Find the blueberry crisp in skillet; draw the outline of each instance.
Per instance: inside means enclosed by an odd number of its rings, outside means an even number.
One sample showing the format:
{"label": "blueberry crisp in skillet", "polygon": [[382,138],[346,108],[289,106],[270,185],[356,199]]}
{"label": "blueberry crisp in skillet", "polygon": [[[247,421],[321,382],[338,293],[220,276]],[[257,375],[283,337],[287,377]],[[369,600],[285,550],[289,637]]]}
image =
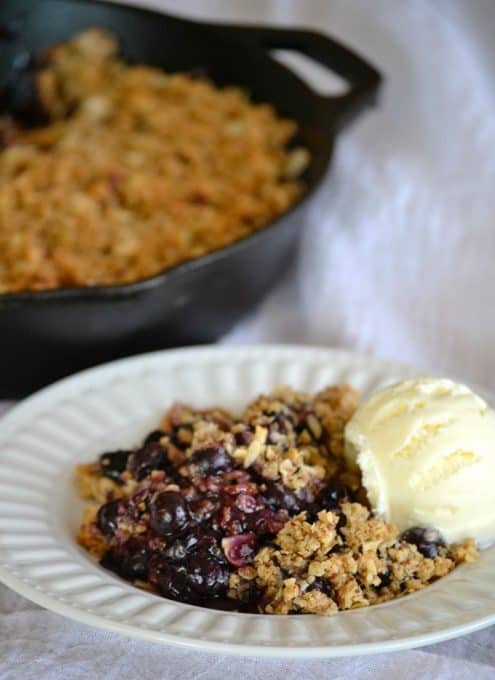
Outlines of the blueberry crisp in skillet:
{"label": "blueberry crisp in skillet", "polygon": [[127,64],[118,54],[118,38],[102,29],[89,28],[63,43],[50,47],[38,60],[35,91],[47,122],[27,129],[10,117],[0,115],[0,293],[133,282],[228,245],[256,231],[288,210],[302,194],[303,186],[300,176],[310,160],[307,150],[290,145],[298,130],[295,121],[280,117],[270,104],[252,102],[249,93],[237,87],[219,87],[206,78],[187,73],[167,73],[156,67]]}
{"label": "blueberry crisp in skillet", "polygon": [[453,570],[459,564],[477,558],[473,540],[448,546],[433,529],[413,528],[401,534],[395,525],[373,516],[358,473],[346,467],[344,456],[344,428],[357,406],[358,394],[346,384],[327,388],[314,396],[284,388],[253,400],[239,417],[220,409],[196,410],[179,402],[170,407],[158,429],[150,433],[138,448],[103,453],[95,463],[77,466],[77,484],[81,496],[94,502],[86,508],[77,541],[100,561],[101,565],[140,587],[175,600],[208,607],[272,614],[309,613],[328,615],[344,610],[382,602],[420,589]]}

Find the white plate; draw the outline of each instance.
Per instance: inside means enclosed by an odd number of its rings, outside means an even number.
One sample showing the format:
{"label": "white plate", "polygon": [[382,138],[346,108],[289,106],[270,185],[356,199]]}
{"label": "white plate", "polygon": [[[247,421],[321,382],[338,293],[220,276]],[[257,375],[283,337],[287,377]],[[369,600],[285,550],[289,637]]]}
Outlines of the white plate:
{"label": "white plate", "polygon": [[333,656],[389,651],[431,643],[473,631],[495,622],[495,549],[486,550],[475,564],[463,566],[427,589],[390,603],[339,613],[333,617],[254,615],[222,612],[176,603],[136,589],[100,567],[74,541],[82,506],[75,497],[72,482],[74,464],[91,460],[102,450],[132,444],[155,426],[164,410],[176,398],[200,406],[215,404],[238,410],[259,392],[283,383],[311,391],[344,379],[367,393],[386,383],[416,374],[413,369],[366,357],[320,349],[272,346],[240,348],[217,347],[161,352],[116,362],[68,378],[26,400],[0,421],[0,580],[22,595],[47,608],[82,622],[147,639],[225,653],[300,657]]}

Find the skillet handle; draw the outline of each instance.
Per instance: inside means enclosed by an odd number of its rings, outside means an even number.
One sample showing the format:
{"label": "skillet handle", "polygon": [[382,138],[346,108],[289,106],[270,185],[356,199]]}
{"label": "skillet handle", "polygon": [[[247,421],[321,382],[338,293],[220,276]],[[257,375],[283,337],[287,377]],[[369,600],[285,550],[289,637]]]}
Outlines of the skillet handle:
{"label": "skillet handle", "polygon": [[382,77],[376,69],[357,54],[324,34],[315,31],[287,28],[217,24],[214,28],[223,30],[233,36],[265,49],[291,49],[310,57],[335,72],[349,82],[349,90],[341,96],[328,96],[316,95],[321,101],[328,116],[335,118],[337,127],[341,127],[352,119],[363,109],[374,104]]}

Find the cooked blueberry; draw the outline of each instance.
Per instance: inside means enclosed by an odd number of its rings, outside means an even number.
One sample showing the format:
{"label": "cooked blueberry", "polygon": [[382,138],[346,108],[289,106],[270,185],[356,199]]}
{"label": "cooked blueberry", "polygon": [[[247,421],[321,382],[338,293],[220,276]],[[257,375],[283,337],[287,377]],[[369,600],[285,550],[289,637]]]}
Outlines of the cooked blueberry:
{"label": "cooked blueberry", "polygon": [[386,587],[391,583],[392,575],[390,569],[391,568],[386,567],[385,571],[380,573],[379,575],[381,580],[380,586],[378,587]]}
{"label": "cooked blueberry", "polygon": [[276,510],[266,507],[248,515],[244,515],[244,519],[243,524],[247,530],[253,532],[258,536],[269,533],[270,534],[275,534],[279,531],[289,518],[288,512],[282,509]]}
{"label": "cooked blueberry", "polygon": [[151,555],[148,561],[148,576],[150,583],[157,585],[159,577],[163,570],[168,569],[169,563],[161,553],[155,553]]}
{"label": "cooked blueberry", "polygon": [[217,511],[219,506],[218,499],[215,495],[212,494],[211,498],[202,499],[190,502],[190,509],[191,515],[195,522],[199,524],[211,520]]}
{"label": "cooked blueberry", "polygon": [[117,519],[120,502],[116,501],[110,501],[99,508],[97,515],[97,525],[100,531],[106,535],[112,535],[115,531],[117,527]]}
{"label": "cooked blueberry", "polygon": [[270,507],[277,509],[281,508],[286,510],[290,513],[297,513],[301,511],[301,503],[294,493],[290,490],[280,481],[266,481],[266,489],[263,494],[266,501]]}
{"label": "cooked blueberry", "polygon": [[167,456],[166,450],[156,442],[152,442],[145,445],[132,453],[129,457],[129,461],[128,466],[130,471],[137,480],[141,480],[154,470],[167,470],[171,466]]}
{"label": "cooked blueberry", "polygon": [[148,577],[148,562],[149,554],[143,542],[135,539],[131,539],[123,544],[112,548],[106,552],[100,563],[106,568],[110,569],[123,578],[132,581],[139,579],[145,581]]}
{"label": "cooked blueberry", "polygon": [[190,521],[190,515],[187,501],[183,497],[180,493],[172,491],[167,491],[159,494],[150,504],[150,526],[159,536],[170,537],[177,536],[183,533],[187,528]]}
{"label": "cooked blueberry", "polygon": [[402,536],[403,540],[413,544],[424,543],[443,543],[439,532],[433,529],[420,527],[414,527],[403,532]]}
{"label": "cooked blueberry", "polygon": [[245,529],[245,525],[246,515],[230,502],[222,505],[220,509],[219,520],[220,525],[223,531],[230,535],[242,533]]}
{"label": "cooked blueberry", "polygon": [[172,545],[167,548],[164,553],[165,557],[172,562],[181,562],[186,558],[187,554],[187,549],[185,545],[182,541],[175,541]]}
{"label": "cooked blueberry", "polygon": [[173,599],[177,599],[187,595],[188,575],[185,566],[181,565],[170,565],[163,563],[157,575],[157,584],[161,592],[165,597],[169,597]]}
{"label": "cooked blueberry", "polygon": [[198,473],[202,476],[214,476],[222,473],[231,470],[233,466],[233,460],[228,454],[223,446],[219,445],[215,445],[202,448],[194,452],[190,459],[196,466]]}
{"label": "cooked blueberry", "polygon": [[222,563],[226,560],[221,546],[221,534],[215,535],[217,534],[203,534],[197,544],[196,552],[210,555]]}
{"label": "cooked blueberry", "polygon": [[148,569],[147,565],[148,561],[148,553],[144,549],[137,552],[124,556],[120,564],[119,574],[125,578],[131,580],[139,579],[142,580],[146,580],[148,575]]}
{"label": "cooked blueberry", "polygon": [[256,546],[256,536],[252,533],[247,533],[222,539],[222,546],[225,556],[230,564],[236,567],[240,567],[249,564],[253,558]]}
{"label": "cooked blueberry", "polygon": [[158,429],[149,433],[144,440],[143,445],[146,445],[152,443],[159,442],[161,438],[166,434],[163,430]]}
{"label": "cooked blueberry", "polygon": [[100,565],[106,569],[110,570],[118,574],[118,566],[121,558],[116,557],[112,550],[108,550],[103,556],[100,560]]}
{"label": "cooked blueberry", "polygon": [[100,456],[99,461],[102,474],[107,477],[116,481],[120,481],[120,475],[126,468],[129,456],[131,452],[127,450],[118,450],[104,453]]}
{"label": "cooked blueberry", "polygon": [[255,497],[249,494],[241,493],[237,495],[235,500],[235,504],[239,510],[245,513],[251,513],[256,510],[257,504]]}
{"label": "cooked blueberry", "polygon": [[437,530],[433,529],[418,527],[414,527],[407,530],[402,534],[402,539],[407,542],[416,545],[420,553],[421,553],[428,558],[433,558],[437,556],[440,547],[444,546],[445,544],[440,534]]}
{"label": "cooked blueberry", "polygon": [[318,503],[322,509],[331,510],[338,508],[340,504],[348,500],[349,494],[347,487],[338,481],[334,481],[322,490],[318,497]]}
{"label": "cooked blueberry", "polygon": [[235,441],[237,446],[246,446],[250,444],[254,437],[254,435],[251,430],[246,430],[239,432],[235,433]]}
{"label": "cooked blueberry", "polygon": [[424,529],[419,527],[415,527],[402,532],[402,539],[407,542],[415,545],[423,540]]}
{"label": "cooked blueberry", "polygon": [[433,543],[421,543],[417,545],[418,549],[423,555],[424,557],[432,559],[438,555],[438,545]]}
{"label": "cooked blueberry", "polygon": [[194,550],[198,543],[199,537],[194,533],[190,533],[181,538],[176,540],[169,546],[168,546],[164,552],[164,556],[170,561],[179,562],[183,561],[190,552]]}
{"label": "cooked blueberry", "polygon": [[193,554],[187,561],[188,582],[191,587],[200,597],[217,596],[223,593],[228,585],[229,572],[226,566],[211,556],[206,554]]}
{"label": "cooked blueberry", "polygon": [[331,584],[329,581],[322,578],[315,578],[314,582],[309,586],[308,590],[317,590],[323,593],[329,597],[333,597],[333,589]]}

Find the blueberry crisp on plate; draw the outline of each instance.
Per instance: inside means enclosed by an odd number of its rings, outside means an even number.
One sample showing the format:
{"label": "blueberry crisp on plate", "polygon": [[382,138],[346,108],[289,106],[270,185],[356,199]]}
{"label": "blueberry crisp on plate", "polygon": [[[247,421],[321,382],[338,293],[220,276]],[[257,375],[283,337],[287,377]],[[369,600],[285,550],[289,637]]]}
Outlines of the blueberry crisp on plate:
{"label": "blueberry crisp on plate", "polygon": [[453,570],[460,563],[473,561],[477,554],[473,539],[448,545],[435,529],[412,527],[400,533],[398,527],[373,514],[358,471],[347,465],[344,453],[344,428],[358,406],[358,393],[343,383],[311,395],[284,387],[253,400],[239,416],[218,408],[199,410],[178,402],[168,410],[158,428],[134,449],[103,452],[96,462],[77,467],[77,484],[80,495],[92,502],[85,510],[77,541],[107,568],[141,588],[181,602],[222,609],[269,614],[309,613],[328,615],[343,610],[375,604],[417,591]]}

